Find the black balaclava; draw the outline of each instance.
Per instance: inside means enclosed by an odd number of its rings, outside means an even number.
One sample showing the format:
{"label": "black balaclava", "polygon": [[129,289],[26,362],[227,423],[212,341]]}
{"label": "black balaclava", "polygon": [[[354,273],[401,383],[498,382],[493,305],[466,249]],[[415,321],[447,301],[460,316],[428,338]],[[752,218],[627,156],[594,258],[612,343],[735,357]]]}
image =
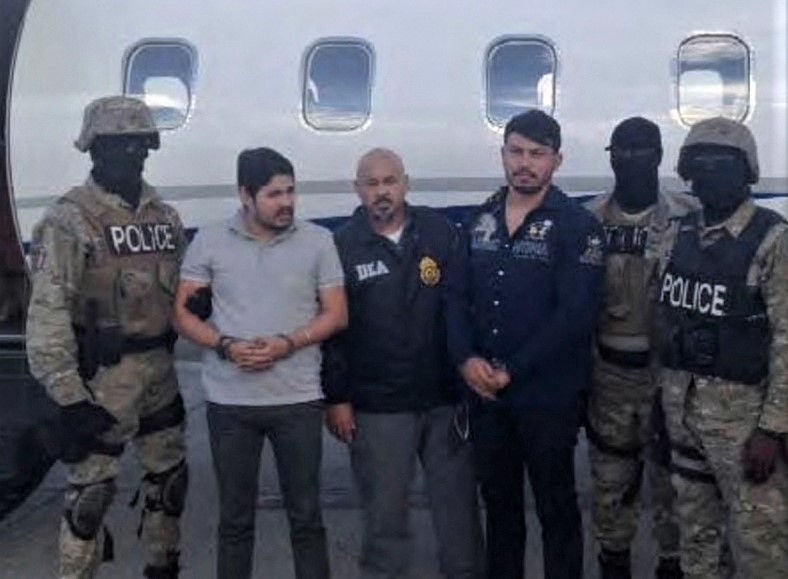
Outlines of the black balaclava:
{"label": "black balaclava", "polygon": [[750,169],[744,152],[734,147],[714,144],[697,144],[682,149],[679,162],[679,172],[681,177],[691,182],[693,194],[698,197],[702,205],[705,224],[712,225],[719,223],[730,217],[743,202],[751,196],[749,185],[751,178]]}
{"label": "black balaclava", "polygon": [[623,211],[630,213],[639,213],[657,202],[659,187],[658,169],[662,159],[662,150],[660,130],[656,124],[642,117],[632,117],[621,122],[612,132],[610,144],[607,148],[610,153],[610,163],[615,175],[614,198]]}
{"label": "black balaclava", "polygon": [[90,146],[90,152],[93,163],[91,174],[95,182],[109,192],[117,195],[134,208],[138,206],[142,191],[142,173],[151,143],[148,135],[133,135],[97,135]]}

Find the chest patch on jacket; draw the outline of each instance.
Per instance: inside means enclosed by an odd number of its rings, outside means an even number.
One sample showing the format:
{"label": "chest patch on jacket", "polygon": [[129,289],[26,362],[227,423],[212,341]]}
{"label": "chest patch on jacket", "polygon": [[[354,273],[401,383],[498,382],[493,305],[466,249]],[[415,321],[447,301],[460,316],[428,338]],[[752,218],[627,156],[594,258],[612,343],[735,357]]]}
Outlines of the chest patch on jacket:
{"label": "chest patch on jacket", "polygon": [[643,255],[645,250],[648,233],[648,227],[638,226],[616,225],[606,225],[604,228],[608,252],[612,254],[620,254]]}
{"label": "chest patch on jacket", "polygon": [[381,260],[377,260],[377,261],[361,264],[355,266],[358,281],[364,281],[364,280],[388,274],[389,270]]}

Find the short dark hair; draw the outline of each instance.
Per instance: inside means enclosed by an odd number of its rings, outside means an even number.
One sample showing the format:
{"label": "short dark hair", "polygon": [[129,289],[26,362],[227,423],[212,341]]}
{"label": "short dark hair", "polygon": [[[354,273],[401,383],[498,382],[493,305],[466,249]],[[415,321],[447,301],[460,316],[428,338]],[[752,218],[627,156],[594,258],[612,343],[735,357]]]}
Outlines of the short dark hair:
{"label": "short dark hair", "polygon": [[281,153],[269,148],[261,147],[253,149],[246,149],[239,154],[237,162],[237,185],[244,188],[253,196],[258,192],[260,188],[268,184],[272,178],[278,175],[284,175],[295,178],[293,164]]}
{"label": "short dark hair", "polygon": [[511,118],[507,123],[504,130],[504,143],[511,133],[516,133],[523,137],[541,144],[552,148],[556,152],[560,151],[561,143],[561,131],[560,126],[556,120],[551,116],[538,109],[530,109]]}

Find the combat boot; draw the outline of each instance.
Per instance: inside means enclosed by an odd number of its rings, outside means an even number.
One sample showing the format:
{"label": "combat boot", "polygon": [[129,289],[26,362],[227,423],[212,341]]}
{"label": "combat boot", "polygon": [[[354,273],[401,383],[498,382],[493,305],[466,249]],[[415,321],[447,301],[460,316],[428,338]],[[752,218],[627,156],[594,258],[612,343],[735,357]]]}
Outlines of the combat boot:
{"label": "combat boot", "polygon": [[167,563],[163,566],[159,566],[147,565],[144,570],[144,575],[146,579],[178,579],[180,566],[179,565],[179,552],[177,551],[167,553]]}
{"label": "combat boot", "polygon": [[603,548],[598,555],[598,559],[600,570],[600,579],[632,579],[630,559],[630,550],[618,551],[611,551]]}
{"label": "combat boot", "polygon": [[655,575],[655,579],[683,579],[684,576],[680,566],[680,561],[678,557],[663,557],[659,559],[659,563]]}

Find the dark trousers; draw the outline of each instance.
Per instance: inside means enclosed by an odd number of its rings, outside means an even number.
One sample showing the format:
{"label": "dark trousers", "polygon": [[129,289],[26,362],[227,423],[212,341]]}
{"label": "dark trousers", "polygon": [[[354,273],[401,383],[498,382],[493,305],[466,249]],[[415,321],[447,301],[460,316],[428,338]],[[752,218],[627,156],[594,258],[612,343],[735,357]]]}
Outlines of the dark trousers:
{"label": "dark trousers", "polygon": [[407,577],[412,553],[408,517],[409,510],[408,495],[418,459],[422,464],[433,524],[436,534],[442,575],[449,579],[483,579],[483,549],[471,445],[459,438],[454,430],[454,406],[442,406],[425,412],[401,413],[356,413],[357,432],[351,447],[351,461],[363,508],[364,536],[360,563],[361,579],[401,579]]}
{"label": "dark trousers", "polygon": [[220,509],[218,540],[217,579],[248,579],[252,576],[259,469],[264,440],[269,437],[275,456],[280,484],[290,527],[296,579],[328,579],[329,573],[326,539],[319,502],[320,479],[319,475],[322,450],[322,402],[317,401],[307,403],[266,407],[207,404],[207,415],[214,469],[219,489]]}
{"label": "dark trousers", "polygon": [[526,536],[524,493],[524,472],[527,471],[542,529],[542,535],[545,579],[582,579],[582,525],[575,488],[574,455],[578,429],[578,412],[574,410],[529,410],[517,409],[500,402],[475,402],[471,414],[471,429],[482,495],[486,506],[487,564],[487,579],[523,579]]}

